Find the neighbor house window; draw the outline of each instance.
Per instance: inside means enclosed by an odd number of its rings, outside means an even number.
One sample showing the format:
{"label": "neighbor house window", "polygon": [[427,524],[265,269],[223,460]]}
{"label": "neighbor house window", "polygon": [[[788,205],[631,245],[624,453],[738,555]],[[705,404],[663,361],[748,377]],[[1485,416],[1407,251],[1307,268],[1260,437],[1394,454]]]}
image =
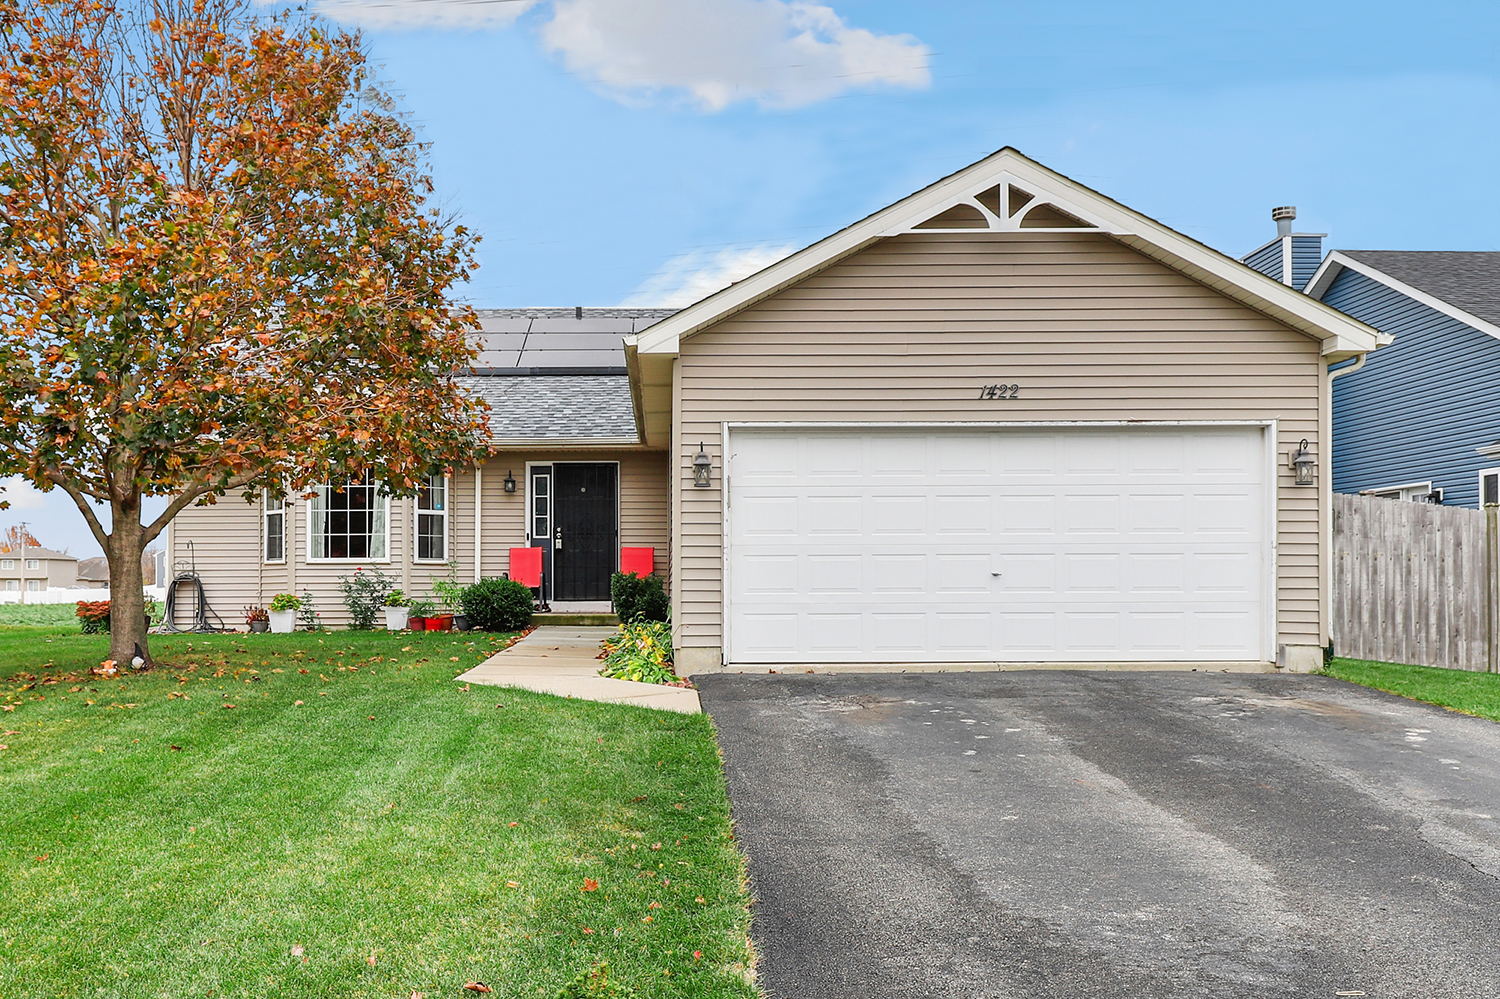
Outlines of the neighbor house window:
{"label": "neighbor house window", "polygon": [[37,579],[28,579],[26,582],[26,590],[29,592],[40,592],[41,588],[41,581]]}
{"label": "neighbor house window", "polygon": [[1410,501],[1440,504],[1442,500],[1442,489],[1434,490],[1431,481],[1417,483],[1411,483],[1378,489],[1364,490],[1361,494]]}
{"label": "neighbor house window", "polygon": [[15,566],[16,560],[12,559],[4,559],[0,561],[0,569],[9,570],[14,570]]}
{"label": "neighbor house window", "polygon": [[313,559],[342,560],[385,560],[387,556],[387,514],[388,500],[377,481],[369,473],[341,485],[327,484],[316,487],[309,505],[309,557]]}
{"label": "neighbor house window", "polygon": [[7,579],[5,582],[5,589],[8,591],[15,592],[19,591],[19,585],[20,581],[17,579]]}
{"label": "neighbor house window", "polygon": [[273,498],[268,492],[264,494],[265,528],[264,562],[281,562],[285,560],[285,533],[286,505],[284,499]]}
{"label": "neighbor house window", "polygon": [[446,499],[448,486],[446,478],[442,473],[434,473],[422,481],[416,499],[416,559],[420,561],[442,561],[446,559],[448,516]]}
{"label": "neighbor house window", "polygon": [[27,559],[25,562],[25,566],[27,570],[35,570],[39,569],[39,560],[35,559]]}
{"label": "neighbor house window", "polygon": [[1482,506],[1487,506],[1500,504],[1500,469],[1488,469],[1480,472],[1480,500]]}

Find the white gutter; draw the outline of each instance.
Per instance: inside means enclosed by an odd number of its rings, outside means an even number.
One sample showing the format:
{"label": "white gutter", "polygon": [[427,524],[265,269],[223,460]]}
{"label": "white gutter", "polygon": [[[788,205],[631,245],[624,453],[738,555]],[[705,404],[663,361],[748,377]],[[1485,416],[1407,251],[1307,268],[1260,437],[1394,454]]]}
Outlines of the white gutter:
{"label": "white gutter", "polygon": [[1361,369],[1365,364],[1369,352],[1361,352],[1356,355],[1356,359],[1354,364],[1334,370],[1330,369],[1328,373],[1330,381],[1344,375],[1355,373]]}

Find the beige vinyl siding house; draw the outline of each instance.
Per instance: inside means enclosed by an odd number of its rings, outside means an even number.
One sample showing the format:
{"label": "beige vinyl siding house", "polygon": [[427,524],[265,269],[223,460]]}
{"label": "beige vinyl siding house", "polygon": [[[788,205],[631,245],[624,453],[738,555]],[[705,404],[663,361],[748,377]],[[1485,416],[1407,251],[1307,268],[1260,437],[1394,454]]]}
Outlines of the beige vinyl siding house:
{"label": "beige vinyl siding house", "polygon": [[[463,384],[492,405],[489,456],[479,464],[455,468],[446,478],[442,557],[423,559],[414,540],[416,498],[386,498],[382,557],[318,559],[309,496],[292,496],[268,511],[263,495],[247,503],[238,494],[220,498],[215,504],[191,507],[179,514],[167,532],[167,564],[171,576],[197,571],[208,602],[226,626],[244,628],[244,608],[266,606],[276,593],[310,594],[323,624],[340,628],[350,622],[338,582],[357,568],[376,568],[411,597],[432,598],[436,581],[452,578],[460,583],[509,574],[511,548],[546,546],[548,570],[552,570],[552,536],[534,537],[528,514],[536,475],[563,468],[609,470],[615,491],[604,506],[602,530],[611,535],[589,567],[590,599],[571,602],[582,609],[608,610],[607,586],[621,547],[654,548],[658,574],[666,578],[669,538],[669,481],[666,449],[644,447],[635,431],[632,398],[624,364],[623,335],[668,314],[670,310],[482,310],[476,368]],[[195,607],[189,598],[178,603],[176,625],[190,627]],[[556,581],[548,576],[549,597]]]}
{"label": "beige vinyl siding house", "polygon": [[76,585],[78,560],[66,554],[31,545],[24,552],[0,553],[0,594],[9,593],[17,595],[24,591],[35,592],[68,588]]}
{"label": "beige vinyl siding house", "polygon": [[[1258,662],[1313,669],[1327,640],[1328,364],[1378,347],[1378,334],[1007,149],[645,330],[629,345],[646,393],[645,411],[669,411],[674,455],[674,633],[682,672],[793,663],[913,665],[925,663]],[[1305,444],[1321,465],[1314,485],[1295,485],[1289,458]],[[709,486],[694,485],[693,462],[701,446],[713,466]]]}
{"label": "beige vinyl siding house", "polygon": [[[1006,148],[682,310],[493,310],[469,388],[490,404],[493,458],[452,476],[448,549],[460,580],[508,572],[511,547],[540,547],[557,598],[589,573],[595,602],[622,546],[650,546],[670,590],[678,672],[794,668],[989,668],[1018,664],[1159,663],[1317,668],[1328,640],[1330,364],[1362,356],[1385,342],[1375,330]],[[351,565],[306,561],[307,505],[298,499],[288,508],[287,564],[265,563],[262,510],[188,511],[174,527],[172,559],[181,565],[185,539],[219,537],[209,563],[230,607],[311,585],[327,621],[343,621],[334,583]],[[410,592],[425,593],[447,566],[421,566],[410,555],[411,502],[391,505],[388,571]],[[1311,458],[1309,481],[1299,483],[1292,458]]]}

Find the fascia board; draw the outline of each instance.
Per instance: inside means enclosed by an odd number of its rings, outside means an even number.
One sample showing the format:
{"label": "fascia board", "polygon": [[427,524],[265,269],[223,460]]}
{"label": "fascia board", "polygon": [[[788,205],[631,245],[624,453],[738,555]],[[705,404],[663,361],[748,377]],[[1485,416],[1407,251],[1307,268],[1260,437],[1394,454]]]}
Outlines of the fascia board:
{"label": "fascia board", "polygon": [[1303,291],[1310,297],[1320,300],[1344,267],[1344,259],[1338,251],[1334,251],[1327,254]]}
{"label": "fascia board", "polygon": [[640,352],[675,354],[682,339],[823,269],[889,235],[895,234],[992,184],[1010,178],[1038,197],[1097,225],[1099,230],[1069,229],[1073,233],[1099,231],[1222,293],[1323,342],[1336,336],[1343,350],[1370,350],[1378,346],[1378,334],[1372,328],[1213,249],[1186,237],[1006,147],[986,158],[943,179],[638,333]]}
{"label": "fascia board", "polygon": [[[1430,294],[1398,280],[1370,265],[1339,251],[1333,251],[1318,272],[1319,276],[1334,263],[1340,269],[1352,270],[1380,283],[1401,294],[1493,337],[1500,338],[1500,327]],[[1324,285],[1317,290],[1320,297],[1338,274],[1335,270]]]}

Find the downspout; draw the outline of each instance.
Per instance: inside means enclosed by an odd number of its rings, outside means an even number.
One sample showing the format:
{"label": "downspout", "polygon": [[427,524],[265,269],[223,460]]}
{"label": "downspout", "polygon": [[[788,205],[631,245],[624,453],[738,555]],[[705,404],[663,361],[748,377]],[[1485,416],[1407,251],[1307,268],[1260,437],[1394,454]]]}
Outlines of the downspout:
{"label": "downspout", "polygon": [[1358,352],[1354,363],[1337,369],[1326,368],[1328,379],[1323,402],[1324,408],[1324,426],[1328,429],[1329,439],[1323,448],[1325,466],[1328,470],[1319,488],[1320,515],[1323,521],[1323,556],[1320,560],[1320,589],[1325,598],[1319,602],[1326,608],[1321,616],[1325,625],[1320,636],[1325,646],[1332,644],[1332,599],[1333,528],[1332,473],[1332,410],[1333,382],[1336,378],[1359,371],[1365,364],[1369,352]]}

